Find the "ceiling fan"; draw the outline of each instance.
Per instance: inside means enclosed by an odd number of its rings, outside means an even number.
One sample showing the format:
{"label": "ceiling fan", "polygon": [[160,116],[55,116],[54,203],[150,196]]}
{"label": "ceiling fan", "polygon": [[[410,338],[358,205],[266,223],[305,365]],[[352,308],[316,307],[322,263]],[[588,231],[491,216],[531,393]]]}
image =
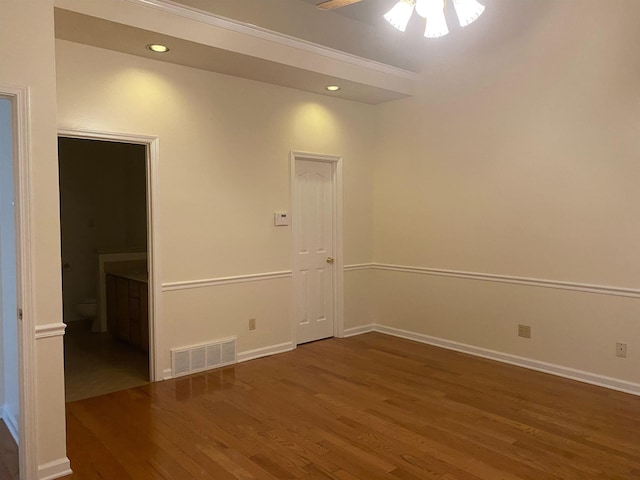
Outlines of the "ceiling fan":
{"label": "ceiling fan", "polygon": [[317,8],[325,10],[340,8],[352,4],[360,2],[362,0],[326,0],[317,4]]}
{"label": "ceiling fan", "polygon": [[[383,16],[395,28],[404,32],[410,19],[414,12],[427,20],[424,36],[430,38],[435,38],[447,35],[449,31],[445,15],[447,0],[398,0],[395,6]],[[464,27],[474,22],[486,8],[476,0],[451,0],[461,26]],[[324,0],[317,4],[318,8],[324,10],[335,9],[360,2],[362,0]]]}

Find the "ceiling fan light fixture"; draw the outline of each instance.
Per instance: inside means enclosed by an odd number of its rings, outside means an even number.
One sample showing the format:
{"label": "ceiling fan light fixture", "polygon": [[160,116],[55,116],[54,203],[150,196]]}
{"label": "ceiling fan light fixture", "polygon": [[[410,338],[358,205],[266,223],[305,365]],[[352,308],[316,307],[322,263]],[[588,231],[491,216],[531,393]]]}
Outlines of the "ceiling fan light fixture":
{"label": "ceiling fan light fixture", "polygon": [[472,23],[485,11],[485,7],[476,0],[453,0],[454,7],[460,24],[463,27]]}
{"label": "ceiling fan light fixture", "polygon": [[444,12],[445,6],[445,0],[416,0],[415,10],[417,14],[423,18],[427,18],[439,12]]}
{"label": "ceiling fan light fixture", "polygon": [[[400,0],[383,17],[397,29],[404,32],[414,11],[421,17],[426,19],[426,25],[424,36],[428,38],[437,38],[448,34],[449,30],[445,16],[446,0]],[[476,0],[452,0],[459,22],[462,27],[466,26],[475,21],[484,12],[485,7]]]}
{"label": "ceiling fan light fixture", "polygon": [[447,35],[449,31],[443,10],[438,13],[430,13],[426,20],[426,26],[424,34],[425,38],[438,38]]}
{"label": "ceiling fan light fixture", "polygon": [[415,4],[415,0],[400,0],[383,16],[392,26],[401,31],[404,32],[413,13]]}

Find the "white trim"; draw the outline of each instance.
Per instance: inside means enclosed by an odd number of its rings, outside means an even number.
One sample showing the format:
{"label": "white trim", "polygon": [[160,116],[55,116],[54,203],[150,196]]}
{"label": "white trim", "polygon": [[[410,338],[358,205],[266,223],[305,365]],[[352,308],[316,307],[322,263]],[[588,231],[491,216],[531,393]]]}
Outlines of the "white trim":
{"label": "white trim", "polygon": [[634,288],[571,282],[556,280],[483,273],[422,267],[375,263],[352,265],[345,267],[345,271],[369,269],[437,276],[503,283],[575,291],[605,295],[640,298],[640,289]]}
{"label": "white trim", "polygon": [[[211,287],[241,283],[271,280],[275,279],[292,278],[293,270],[278,271],[222,277],[217,277],[206,279],[190,280],[162,283],[162,291],[172,291],[199,288]],[[351,271],[362,270],[371,268],[371,264],[364,264],[360,265],[348,265],[343,268],[344,272]]]}
{"label": "white trim", "polygon": [[344,253],[343,240],[344,236],[343,229],[344,218],[343,211],[343,158],[340,156],[333,160],[335,166],[334,171],[335,179],[334,184],[335,206],[335,224],[334,243],[335,261],[334,284],[334,298],[335,304],[334,308],[336,321],[334,329],[336,337],[341,338],[344,336]]}
{"label": "white trim", "polygon": [[287,352],[295,349],[295,345],[291,342],[287,342],[279,344],[241,352],[237,353],[237,362],[239,363],[264,357]]}
{"label": "white trim", "polygon": [[128,0],[131,4],[142,5],[170,14],[249,36],[257,39],[319,55],[332,59],[387,74],[415,81],[418,77],[417,73],[327,47],[308,41],[253,25],[213,14],[213,13],[173,2],[169,0]]}
{"label": "white trim", "polygon": [[150,382],[164,377],[159,358],[163,343],[163,328],[161,308],[161,301],[162,291],[160,261],[160,220],[159,167],[160,163],[159,154],[159,140],[157,136],[65,128],[58,129],[58,137],[112,141],[123,143],[141,144],[146,146],[147,216],[147,247],[149,278],[149,324],[150,346],[149,352],[150,374]]}
{"label": "white trim", "polygon": [[407,339],[492,360],[546,373],[631,394],[640,396],[640,384],[601,375],[571,368],[505,353],[418,333],[387,326],[376,324],[373,331],[385,334]]}
{"label": "white trim", "polygon": [[19,338],[19,393],[21,410],[18,421],[20,434],[19,443],[19,467],[23,478],[35,478],[37,468],[36,403],[36,359],[34,329],[35,301],[33,289],[33,256],[32,245],[33,217],[31,204],[32,192],[31,182],[32,176],[30,114],[30,92],[28,87],[0,84],[0,96],[7,97],[11,100],[13,110],[14,164],[15,186],[14,195],[16,203],[16,242],[18,308],[22,309],[22,320],[19,320],[18,332]]}
{"label": "white trim", "polygon": [[168,369],[164,369],[162,373],[162,380],[164,381],[169,380],[173,378],[172,373],[172,369],[170,368],[166,368]]}
{"label": "white trim", "polygon": [[375,331],[375,324],[361,325],[363,326],[352,327],[344,330],[344,338],[355,336]]}
{"label": "white trim", "polygon": [[[334,336],[340,338],[344,337],[344,267],[343,234],[343,162],[342,156],[291,150],[290,155],[290,192],[292,215],[292,262],[294,266],[292,288],[295,292],[296,266],[298,259],[296,253],[295,222],[297,221],[296,203],[294,198],[296,175],[296,161],[301,160],[323,162],[333,164],[334,222],[334,238],[333,242],[334,262]],[[295,315],[292,315],[292,334],[293,344],[297,346],[297,333]],[[292,312],[296,312],[296,295],[292,293]]]}
{"label": "white trim", "polygon": [[37,325],[35,328],[35,338],[38,339],[48,338],[60,336],[63,336],[67,325],[61,322],[62,323],[54,323],[42,325]]}
{"label": "white trim", "polygon": [[19,443],[19,423],[20,419],[7,410],[10,410],[5,407],[0,407],[1,418],[4,420],[6,426],[14,440],[17,446]]}
{"label": "white trim", "polygon": [[68,458],[64,457],[57,460],[46,463],[38,466],[38,480],[52,480],[63,477],[69,475],[73,473],[70,467],[70,463]]}
{"label": "white trim", "polygon": [[345,272],[356,271],[372,269],[374,265],[373,263],[368,263],[364,264],[358,264],[346,265],[344,266],[344,270]]}
{"label": "white trim", "polygon": [[162,291],[171,291],[188,289],[209,287],[241,283],[287,278],[292,278],[292,273],[291,269],[286,271],[280,271],[224,277],[219,277],[206,279],[171,282],[162,284]]}

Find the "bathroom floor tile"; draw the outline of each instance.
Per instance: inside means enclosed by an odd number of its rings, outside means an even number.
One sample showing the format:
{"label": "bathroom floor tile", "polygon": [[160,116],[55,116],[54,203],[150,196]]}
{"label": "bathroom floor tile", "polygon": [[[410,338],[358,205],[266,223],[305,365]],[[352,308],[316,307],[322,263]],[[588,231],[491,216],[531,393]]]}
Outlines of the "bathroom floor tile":
{"label": "bathroom floor tile", "polygon": [[119,341],[113,339],[107,334],[95,333],[91,332],[90,323],[83,321],[70,323],[67,328],[64,339],[65,353],[65,389],[67,402],[101,395],[142,385],[149,382],[149,360],[147,354]]}

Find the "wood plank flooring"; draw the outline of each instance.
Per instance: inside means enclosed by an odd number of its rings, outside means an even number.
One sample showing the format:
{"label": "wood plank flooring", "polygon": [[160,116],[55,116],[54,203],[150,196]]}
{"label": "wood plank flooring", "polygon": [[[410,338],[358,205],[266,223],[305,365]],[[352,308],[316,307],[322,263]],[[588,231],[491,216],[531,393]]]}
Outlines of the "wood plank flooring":
{"label": "wood plank flooring", "polygon": [[19,476],[19,459],[18,448],[9,430],[2,419],[0,419],[0,480],[18,480]]}
{"label": "wood plank flooring", "polygon": [[304,345],[294,351],[190,377],[157,383],[68,404],[68,454],[75,473],[68,480],[93,479],[143,480],[148,479],[212,479],[221,480],[282,479],[393,480],[640,479],[640,398],[633,396],[376,333],[344,339],[331,339]]}

